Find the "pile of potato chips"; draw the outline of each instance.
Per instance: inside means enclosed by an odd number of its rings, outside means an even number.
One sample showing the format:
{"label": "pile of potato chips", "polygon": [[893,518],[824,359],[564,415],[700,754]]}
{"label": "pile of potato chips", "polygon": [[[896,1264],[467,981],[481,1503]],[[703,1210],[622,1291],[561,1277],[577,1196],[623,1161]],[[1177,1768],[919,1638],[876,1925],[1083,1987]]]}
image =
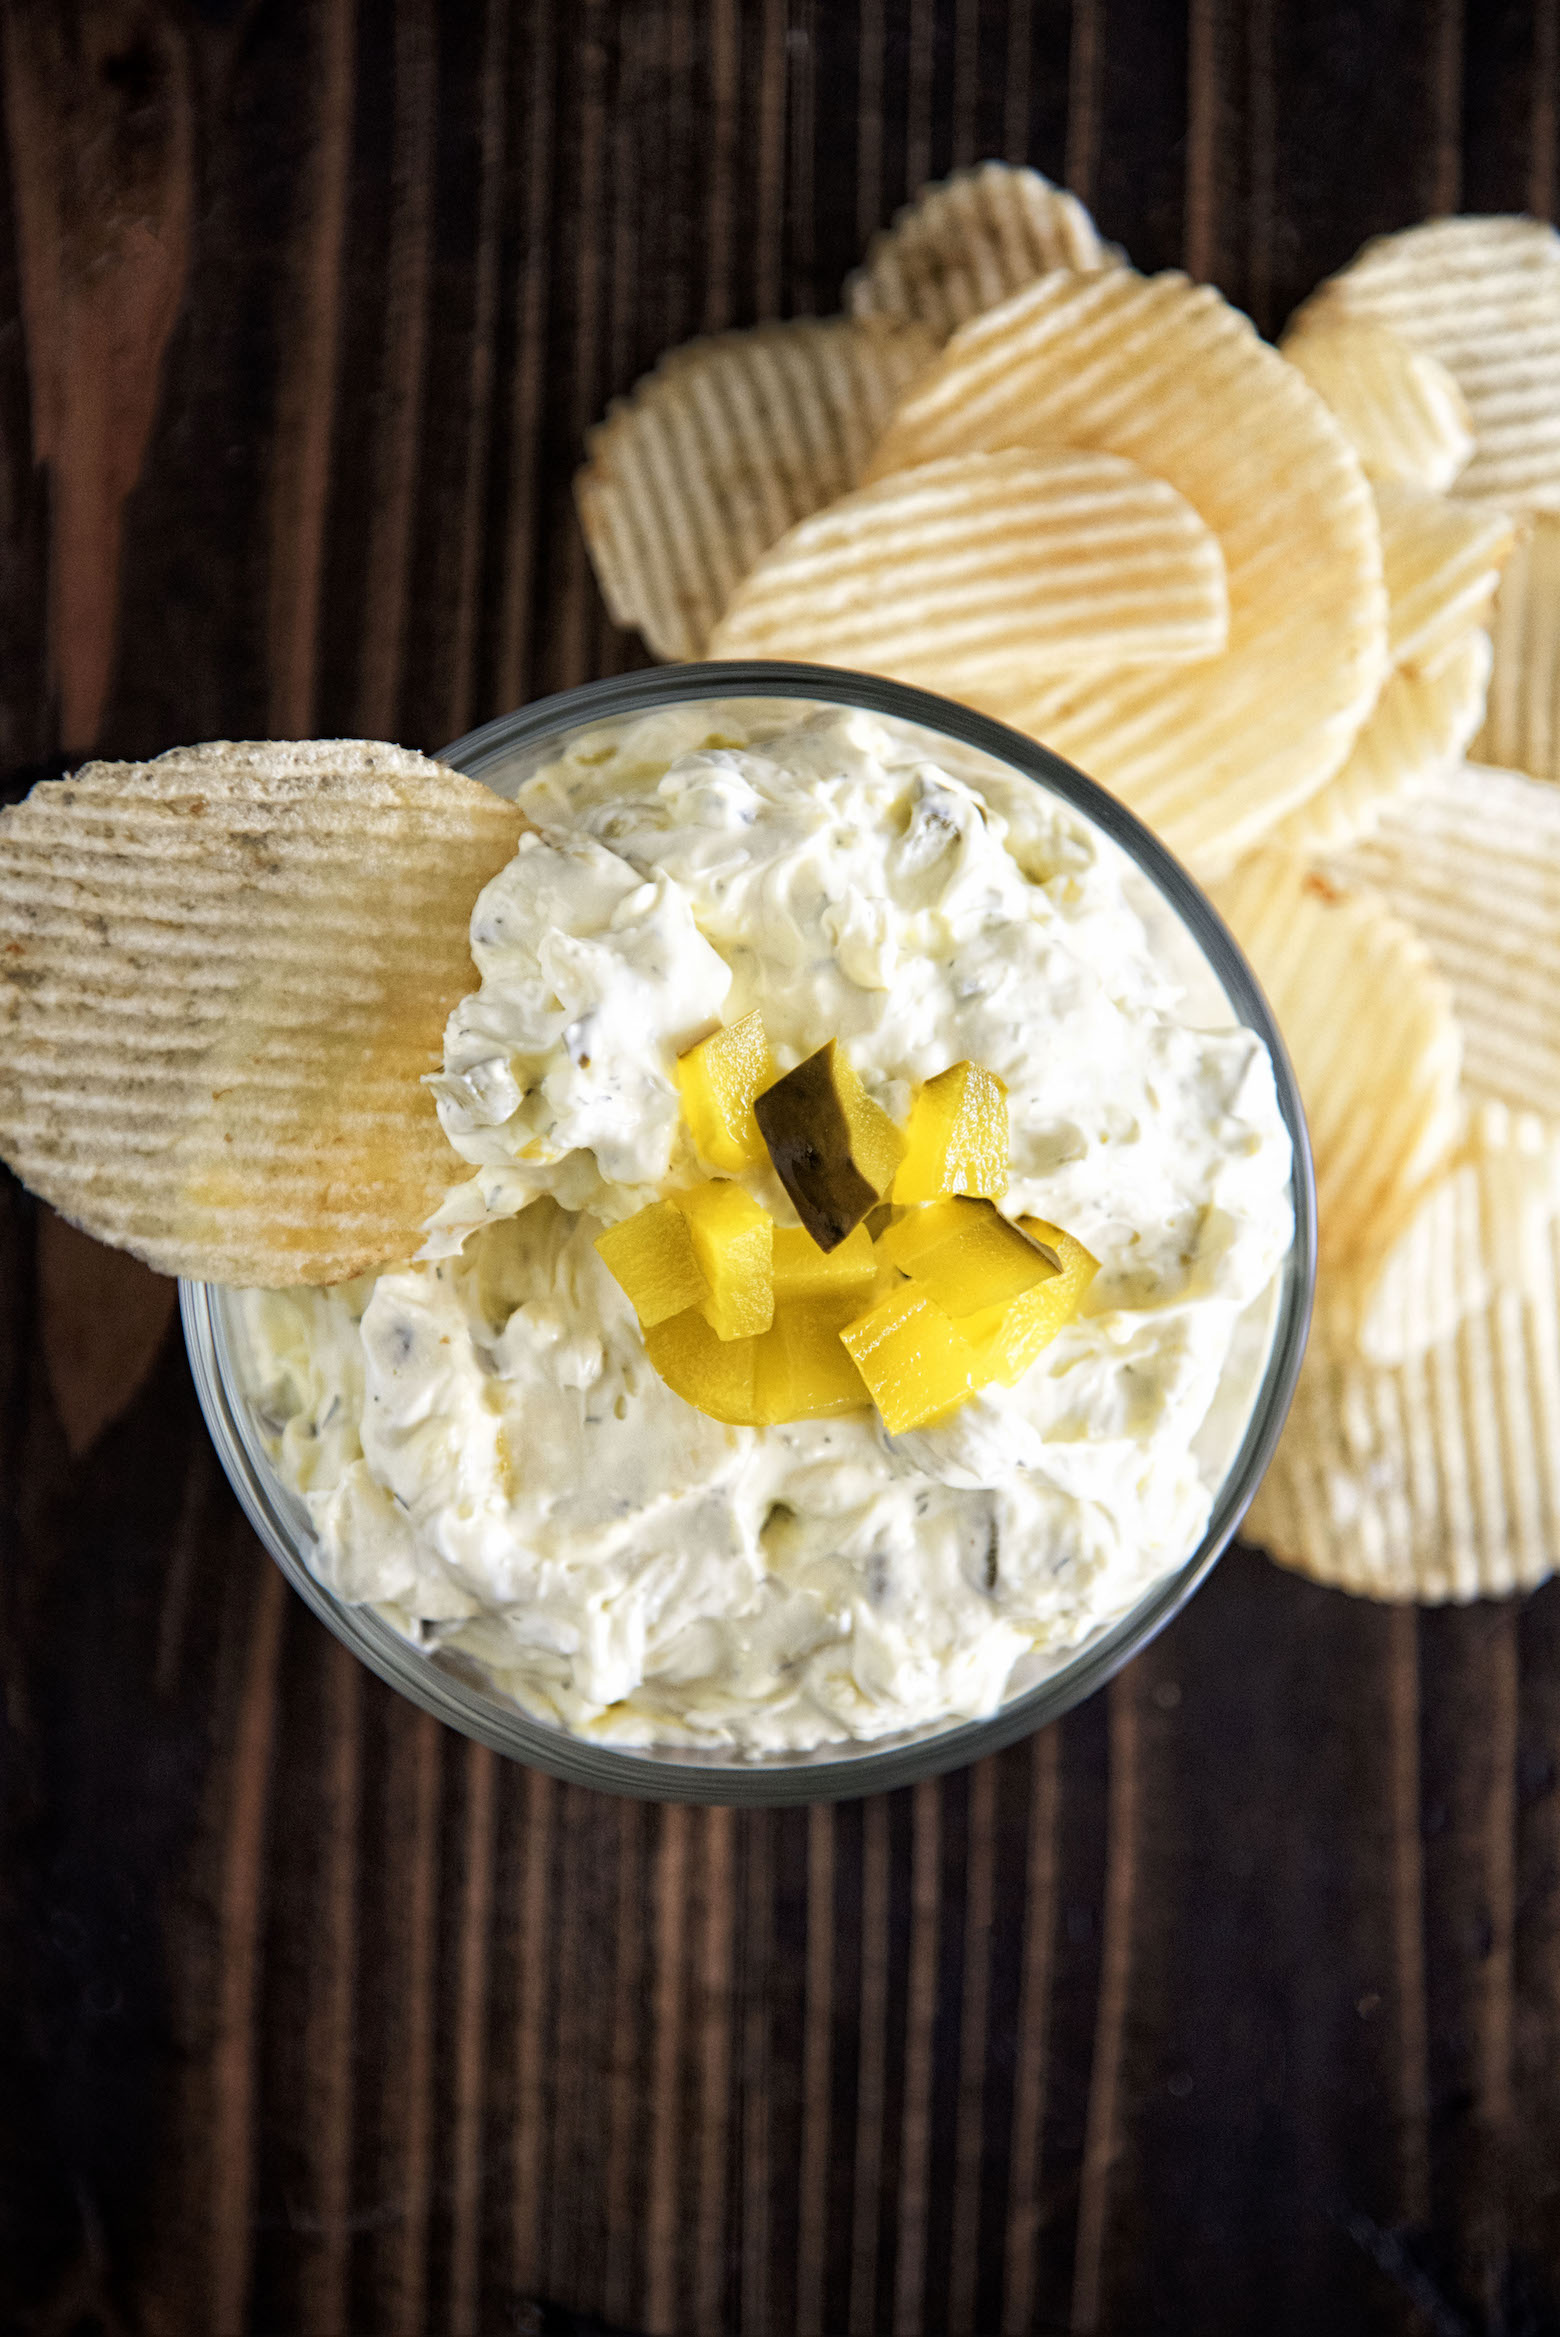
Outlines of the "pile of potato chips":
{"label": "pile of potato chips", "polygon": [[928,190],[875,243],[847,288],[848,315],[725,335],[672,353],[593,432],[577,502],[608,608],[664,658],[790,657],[888,674],[979,706],[1044,742],[1120,795],[1206,883],[1267,989],[1295,1063],[1315,1144],[1321,1236],[1317,1314],[1295,1407],[1247,1529],[1286,1564],[1378,1598],[1463,1599],[1535,1584],[1560,1561],[1560,1129],[1560,774],[1560,235],[1528,218],[1447,218],[1376,241],[1307,301],[1275,350],[1212,288],[1133,272],[1072,197],[1031,172],[989,164]]}

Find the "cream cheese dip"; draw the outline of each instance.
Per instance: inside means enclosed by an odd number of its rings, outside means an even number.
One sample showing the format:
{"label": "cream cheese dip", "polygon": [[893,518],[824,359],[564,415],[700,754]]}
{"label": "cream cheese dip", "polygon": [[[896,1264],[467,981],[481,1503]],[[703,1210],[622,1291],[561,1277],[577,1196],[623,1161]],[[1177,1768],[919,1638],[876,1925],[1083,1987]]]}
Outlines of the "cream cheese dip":
{"label": "cream cheese dip", "polygon": [[[435,1092],[445,1133],[473,1174],[454,1180],[417,1262],[333,1290],[235,1294],[249,1388],[282,1478],[307,1503],[321,1579],[343,1600],[373,1602],[418,1642],[458,1650],[531,1714],[602,1741],[789,1753],[990,1714],[1027,1658],[1073,1648],[1187,1557],[1205,1529],[1215,1483],[1197,1450],[1233,1349],[1291,1245],[1290,1151],[1263,1042],[1187,989],[1186,960],[1124,854],[1082,815],[1018,776],[960,772],[960,750],[861,711],[748,713],[706,704],[586,735],[518,791],[536,828],[474,906],[471,951],[482,982],[451,1017]],[[762,1429],[721,1426],[676,1397],[651,1367],[633,1309],[593,1249],[596,1233],[698,1172],[677,1102],[677,1052],[757,1006],[782,1071],[837,1035],[871,1094],[902,1121],[913,1085],[965,1057],[999,1074],[1010,1092],[1010,1186],[1001,1208],[1064,1226],[1102,1262],[1083,1311],[1011,1391],[995,1385],[931,1428],[893,1439],[871,1411]],[[796,1216],[767,1169],[744,1179],[782,1225]]]}

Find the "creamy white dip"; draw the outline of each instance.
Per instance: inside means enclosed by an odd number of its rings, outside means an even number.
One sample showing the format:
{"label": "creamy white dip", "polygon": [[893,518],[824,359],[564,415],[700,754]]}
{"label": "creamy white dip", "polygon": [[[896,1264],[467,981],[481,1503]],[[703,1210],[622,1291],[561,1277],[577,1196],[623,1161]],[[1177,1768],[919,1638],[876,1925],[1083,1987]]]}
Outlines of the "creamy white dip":
{"label": "creamy white dip", "polygon": [[[1269,1285],[1291,1241],[1290,1153],[1265,1049],[1244,1027],[1199,1028],[1172,953],[1144,926],[1128,861],[1082,817],[1020,778],[961,777],[916,734],[853,711],[754,721],[705,706],[589,736],[518,791],[537,828],[475,904],[471,942],[482,985],[452,1015],[435,1093],[446,1134],[476,1174],[454,1183],[418,1262],[333,1291],[240,1294],[253,1397],[285,1480],[307,1502],[322,1580],[343,1599],[375,1602],[417,1639],[458,1648],[527,1710],[597,1739],[790,1752],[991,1712],[1024,1657],[1074,1646],[1190,1554],[1212,1500],[1194,1451],[1243,1313]],[[1003,1209],[1060,1223],[1102,1261],[1085,1309],[1013,1390],[991,1389],[934,1428],[890,1439],[872,1412],[763,1430],[721,1426],[674,1396],[650,1366],[632,1308],[593,1250],[596,1232],[699,1171],[677,1111],[676,1053],[757,1005],[782,1070],[838,1035],[870,1091],[903,1120],[914,1083],[966,1057],[1001,1074],[1010,1095],[1011,1181]],[[747,1181],[782,1224],[796,1217],[767,1169]]]}

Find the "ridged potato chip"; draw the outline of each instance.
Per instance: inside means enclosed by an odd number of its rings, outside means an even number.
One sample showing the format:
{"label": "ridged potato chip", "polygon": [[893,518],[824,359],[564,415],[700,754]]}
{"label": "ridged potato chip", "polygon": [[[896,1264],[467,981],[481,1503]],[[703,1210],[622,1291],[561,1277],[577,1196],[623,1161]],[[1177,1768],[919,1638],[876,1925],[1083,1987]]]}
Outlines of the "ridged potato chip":
{"label": "ridged potato chip", "polygon": [[1299,369],[1335,415],[1372,481],[1399,480],[1437,493],[1447,490],[1471,457],[1474,439],[1467,403],[1449,371],[1437,359],[1415,349],[1384,326],[1367,318],[1322,312],[1301,318],[1280,343],[1281,353]]}
{"label": "ridged potato chip", "polygon": [[1354,1343],[1367,1362],[1391,1367],[1407,1361],[1454,1333],[1461,1321],[1489,1301],[1490,1286],[1484,1260],[1478,1170],[1474,1160],[1459,1154],[1431,1181],[1402,1231],[1383,1256],[1373,1277],[1322,1294],[1341,1322],[1351,1320]]}
{"label": "ridged potato chip", "polygon": [[1398,482],[1381,482],[1376,490],[1389,609],[1389,652],[1396,667],[1427,672],[1490,613],[1503,564],[1515,541],[1516,527],[1506,515],[1481,506],[1460,505],[1444,497]]}
{"label": "ridged potato chip", "polygon": [[923,189],[870,244],[865,263],[846,280],[845,301],[851,313],[918,322],[942,341],[957,327],[1053,269],[1092,272],[1117,262],[1081,201],[1032,169],[990,161]]}
{"label": "ridged potato chip", "polygon": [[652,651],[665,660],[698,659],[736,584],[787,529],[850,489],[897,396],[934,353],[934,339],[919,325],[835,318],[801,319],[693,342],[666,355],[587,437],[587,463],[575,479],[576,504],[593,565],[613,621],[639,630]]}
{"label": "ridged potato chip", "polygon": [[1398,670],[1391,673],[1342,770],[1271,832],[1266,844],[1301,856],[1343,850],[1374,832],[1387,805],[1411,794],[1423,782],[1461,761],[1483,717],[1491,660],[1489,637],[1474,630],[1441,657],[1430,674]]}
{"label": "ridged potato chip", "polygon": [[1560,779],[1560,513],[1534,513],[1524,539],[1518,543],[1504,569],[1496,599],[1493,623],[1494,659],[1485,726],[1473,749],[1477,760],[1552,781]]}
{"label": "ridged potato chip", "polygon": [[[1525,1115],[1501,1130],[1487,1122],[1461,1184],[1455,1221],[1471,1251],[1451,1266],[1470,1304],[1450,1330],[1394,1366],[1362,1356],[1349,1310],[1319,1309],[1285,1433],[1242,1530],[1279,1560],[1323,1582],[1378,1599],[1432,1602],[1504,1595],[1536,1585],[1554,1570],[1560,1540],[1560,1228],[1554,1130]],[[1520,1196],[1515,1244],[1512,1238],[1513,1192]]]}
{"label": "ridged potato chip", "polygon": [[1224,562],[1217,540],[1182,496],[1117,456],[1062,450],[956,456],[889,477],[845,497],[790,532],[739,586],[710,643],[714,657],[775,657],[827,663],[893,676],[999,712],[1021,701],[1033,675],[1096,663],[1154,663],[1211,656],[1222,648],[1229,628]]}
{"label": "ridged potato chip", "polygon": [[1267,849],[1252,856],[1213,892],[1215,903],[1245,951],[1277,1018],[1301,1090],[1315,1159],[1320,1256],[1324,1269],[1370,1271],[1407,1220],[1425,1185],[1448,1157],[1457,1139],[1460,1042],[1448,985],[1437,975],[1424,942],[1373,893],[1344,889],[1288,855]]}
{"label": "ridged potato chip", "polygon": [[477,892],[510,857],[526,822],[515,807],[447,767],[387,745],[333,741],[182,749],[151,764],[94,764],[0,814],[0,1153],[32,1189],[88,1231],[170,1274],[265,1286],[336,1281],[411,1251],[423,1221],[465,1169],[442,1132],[423,1075],[440,1067],[445,1018],[475,980],[467,935]]}
{"label": "ridged potato chip", "polygon": [[1354,1292],[1355,1337],[1361,1353],[1374,1364],[1397,1365],[1454,1333],[1459,1323],[1488,1303],[1494,1291],[1526,1288],[1543,1279],[1551,1221],[1560,1211],[1560,1145],[1555,1124],[1531,1113],[1514,1113],[1504,1104],[1487,1101],[1473,1104],[1458,1152],[1426,1190],[1416,1210],[1384,1258],[1373,1283]]}
{"label": "ridged potato chip", "polygon": [[1436,775],[1409,803],[1386,810],[1375,837],[1357,846],[1339,866],[1347,881],[1370,884],[1424,937],[1440,973],[1450,982],[1465,1043],[1464,1079],[1470,1091],[1533,1110],[1560,1111],[1560,794],[1543,781],[1482,766],[1466,765]]}
{"label": "ridged potato chip", "polygon": [[1224,553],[1230,602],[1229,646],[1222,657],[1178,668],[1091,672],[1041,685],[1020,712],[1023,727],[1122,795],[1199,873],[1216,874],[1340,770],[1386,674],[1386,613],[1376,512],[1356,454],[1309,385],[1214,291],[1173,274],[1145,280],[1122,266],[1088,276],[1054,273],[958,331],[936,363],[907,391],[870,460],[869,479],[955,453],[1068,445],[1118,453],[1175,486],[1215,531]]}
{"label": "ridged potato chip", "polygon": [[1347,268],[1322,286],[1298,313],[1297,329],[1343,314],[1374,320],[1446,366],[1464,395],[1474,430],[1475,450],[1454,484],[1457,496],[1494,502],[1514,511],[1560,507],[1560,239],[1552,226],[1522,216],[1444,218],[1369,242]]}

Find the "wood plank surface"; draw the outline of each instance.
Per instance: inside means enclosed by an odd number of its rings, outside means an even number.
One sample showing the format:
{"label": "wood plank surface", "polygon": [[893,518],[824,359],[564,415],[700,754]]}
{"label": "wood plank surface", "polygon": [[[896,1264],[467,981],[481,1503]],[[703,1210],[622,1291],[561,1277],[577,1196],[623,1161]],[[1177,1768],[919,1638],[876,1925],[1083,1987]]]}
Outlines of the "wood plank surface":
{"label": "wood plank surface", "polygon": [[[1162,1640],[1063,1724],[960,1776],[870,1802],[766,1814],[625,1805],[514,1768],[436,1727],[355,1666],[286,1589],[242,1522],[205,1440],[164,1285],[60,1225],[0,1181],[0,2324],[48,2337],[540,2331],[742,2332],[1527,2332],[1560,2328],[1560,1595],[1416,1616],[1348,1601],[1237,1550]],[[864,240],[927,175],[1000,153],[1067,179],[1138,262],[1213,278],[1268,328],[1366,236],[1451,205],[1554,211],[1560,64],[1556,0],[621,0],[0,0],[0,771],[8,797],[90,749],[135,756],[199,737],[370,731],[427,748],[528,697],[645,661],[604,616],[571,511],[570,480],[586,425],[674,340],[762,316],[829,311]]]}

